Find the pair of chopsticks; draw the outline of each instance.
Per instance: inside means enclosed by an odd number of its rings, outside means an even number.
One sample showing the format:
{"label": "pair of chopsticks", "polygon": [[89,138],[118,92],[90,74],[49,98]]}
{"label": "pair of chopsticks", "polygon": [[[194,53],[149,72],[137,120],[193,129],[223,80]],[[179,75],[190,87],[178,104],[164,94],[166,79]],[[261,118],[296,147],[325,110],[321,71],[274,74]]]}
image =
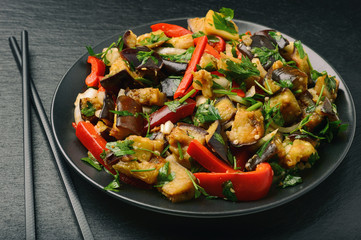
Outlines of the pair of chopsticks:
{"label": "pair of chopsticks", "polygon": [[22,52],[20,49],[15,37],[10,37],[8,41],[19,70],[22,75],[23,85],[23,108],[24,138],[24,148],[25,192],[25,207],[26,229],[26,239],[36,239],[35,216],[33,180],[31,137],[31,126],[30,103],[30,98],[40,120],[55,159],[61,179],[62,179],[66,191],[81,232],[84,239],[93,239],[93,236],[87,221],[73,184],[68,171],[65,166],[58,151],[51,127],[40,98],[35,86],[30,76],[29,63],[28,33],[24,30],[21,35],[22,47]]}

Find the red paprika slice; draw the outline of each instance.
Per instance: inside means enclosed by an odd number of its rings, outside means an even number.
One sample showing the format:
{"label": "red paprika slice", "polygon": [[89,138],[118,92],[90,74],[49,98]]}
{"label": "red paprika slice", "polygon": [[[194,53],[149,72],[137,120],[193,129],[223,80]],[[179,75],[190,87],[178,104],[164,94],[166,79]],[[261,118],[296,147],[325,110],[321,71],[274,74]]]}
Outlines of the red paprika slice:
{"label": "red paprika slice", "polygon": [[87,62],[91,64],[91,72],[87,77],[85,80],[86,85],[89,87],[98,87],[99,84],[102,77],[104,76],[105,72],[105,65],[103,61],[93,56],[89,56]]}
{"label": "red paprika slice", "polygon": [[196,47],[188,64],[188,66],[185,73],[183,78],[176,91],[174,95],[174,99],[184,96],[187,90],[192,83],[193,77],[193,72],[195,72],[198,64],[204,52],[204,50],[207,44],[207,36],[203,36],[199,38],[199,42]]}
{"label": "red paprika slice", "polygon": [[[181,119],[193,114],[194,109],[196,105],[196,103],[194,100],[187,98],[184,103],[177,107],[176,112],[171,111],[168,106],[164,106],[160,109],[150,115],[149,119],[150,129],[155,128],[153,127],[158,126],[168,121],[172,121],[170,122],[174,123],[178,122]],[[148,122],[144,127],[144,129],[148,129]]]}
{"label": "red paprika slice", "polygon": [[[81,121],[77,124],[76,129],[76,136],[88,151],[90,151],[100,164],[101,164],[114,175],[116,174],[116,171],[108,166],[100,156],[103,152],[107,150],[105,146],[107,142],[103,137],[101,137],[90,122]],[[145,188],[149,188],[151,186],[140,180],[130,177],[122,173],[119,173],[119,179],[123,182],[131,185],[136,187]]]}
{"label": "red paprika slice", "polygon": [[211,47],[212,46],[216,51],[220,52],[219,53],[224,51],[225,50],[226,42],[223,40],[224,39],[218,36],[214,36],[220,41],[216,42],[211,42],[209,43]]}
{"label": "red paprika slice", "polygon": [[158,23],[153,25],[152,24],[151,28],[153,32],[158,30],[162,30],[168,38],[169,37],[179,37],[188,34],[193,34],[192,32],[180,26],[172,24],[164,23]]}
{"label": "red paprika slice", "polygon": [[233,187],[230,191],[236,195],[238,201],[251,201],[258,200],[266,196],[269,190],[272,183],[273,175],[273,171],[269,163],[262,163],[257,166],[256,171],[246,172],[222,173],[205,173],[207,172],[194,173],[194,175],[198,180],[200,186],[204,188],[207,193],[213,196],[217,196],[223,198],[225,197],[223,192],[224,188],[224,184],[231,180]]}
{"label": "red paprika slice", "polygon": [[219,159],[210,151],[198,141],[194,139],[195,140],[192,140],[188,147],[187,152],[191,157],[208,170],[214,172],[237,172],[233,168],[228,165],[223,161]]}

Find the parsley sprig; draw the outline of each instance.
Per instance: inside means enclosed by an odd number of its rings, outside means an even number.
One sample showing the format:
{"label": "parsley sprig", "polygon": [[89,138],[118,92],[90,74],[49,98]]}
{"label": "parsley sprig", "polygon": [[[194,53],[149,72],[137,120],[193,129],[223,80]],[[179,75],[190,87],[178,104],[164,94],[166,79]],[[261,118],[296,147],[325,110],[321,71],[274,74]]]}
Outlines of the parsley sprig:
{"label": "parsley sprig", "polygon": [[219,72],[225,75],[226,78],[231,81],[233,80],[240,84],[245,80],[250,77],[254,76],[258,76],[261,74],[260,73],[255,64],[254,64],[246,57],[242,56],[242,61],[241,63],[237,63],[233,61],[229,60],[226,60],[227,70],[223,69],[219,69]]}
{"label": "parsley sprig", "polygon": [[238,34],[238,32],[235,27],[232,21],[234,15],[234,11],[232,9],[223,7],[218,11],[221,13],[214,12],[213,16],[213,20],[214,26],[216,29],[221,30],[228,32],[232,34]]}

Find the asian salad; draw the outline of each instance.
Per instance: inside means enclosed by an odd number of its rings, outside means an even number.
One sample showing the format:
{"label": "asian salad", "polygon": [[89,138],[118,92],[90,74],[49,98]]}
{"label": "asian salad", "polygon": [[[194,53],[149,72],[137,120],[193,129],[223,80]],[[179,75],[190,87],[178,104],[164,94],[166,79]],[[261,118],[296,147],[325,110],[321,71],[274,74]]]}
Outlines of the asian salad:
{"label": "asian salad", "polygon": [[99,170],[105,170],[114,176],[114,180],[104,189],[114,191],[121,190],[120,182],[143,188],[156,189],[172,202],[186,201],[203,195],[209,198],[220,198],[232,201],[254,201],[266,196],[273,183],[282,188],[302,183],[299,172],[316,164],[319,159],[317,148],[323,142],[330,142],[339,131],[345,128],[338,116],[335,102],[338,92],[339,80],[323,71],[313,69],[309,58],[300,41],[289,41],[278,30],[266,29],[261,31],[240,33],[237,25],[233,22],[234,10],[222,7],[218,12],[209,9],[205,17],[188,19],[188,28],[166,23],[153,24],[149,32],[138,36],[130,30],[100,53],[95,53],[91,47],[87,47],[90,56],[87,61],[91,66],[91,71],[85,80],[87,90],[77,95],[74,112],[76,135],[80,141],[88,150],[88,156],[82,159]]}

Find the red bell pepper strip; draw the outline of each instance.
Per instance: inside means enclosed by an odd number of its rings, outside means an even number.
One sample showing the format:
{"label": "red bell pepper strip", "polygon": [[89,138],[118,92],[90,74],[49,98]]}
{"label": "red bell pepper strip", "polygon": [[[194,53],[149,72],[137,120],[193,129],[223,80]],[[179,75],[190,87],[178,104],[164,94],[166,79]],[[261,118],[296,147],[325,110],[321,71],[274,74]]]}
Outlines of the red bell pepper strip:
{"label": "red bell pepper strip", "polygon": [[214,172],[226,172],[230,173],[233,172],[237,172],[234,169],[221,160],[219,159],[210,151],[197,140],[193,139],[190,143],[188,147],[187,152],[191,157],[208,170]]}
{"label": "red bell pepper strip", "polygon": [[252,201],[260,199],[266,196],[269,190],[272,183],[273,175],[273,171],[269,163],[262,163],[257,166],[255,171],[246,172],[224,173],[208,173],[204,172],[194,173],[194,175],[198,180],[200,186],[204,188],[207,193],[213,196],[216,196],[224,198],[223,191],[223,184],[228,181],[232,182],[234,192],[239,202],[240,201]]}
{"label": "red bell pepper strip", "polygon": [[152,24],[151,28],[153,32],[158,30],[162,30],[168,38],[169,37],[179,37],[188,34],[192,34],[194,33],[180,26],[172,24],[164,23],[158,23],[153,25]]}
{"label": "red bell pepper strip", "polygon": [[214,36],[220,40],[217,42],[212,42],[208,44],[215,49],[215,50],[219,52],[219,53],[224,51],[225,50],[226,42],[223,40],[224,39],[218,36]]}
{"label": "red bell pepper strip", "polygon": [[[186,93],[185,91],[185,95],[186,95],[191,91],[194,89],[192,85],[187,89]],[[200,90],[195,89],[195,93],[190,96],[192,98],[194,98],[198,92]]]}
{"label": "red bell pepper strip", "polygon": [[104,76],[105,72],[105,65],[103,61],[93,56],[89,56],[87,62],[91,64],[91,73],[86,77],[85,82],[88,87],[98,87],[99,83],[100,83],[100,79]]}
{"label": "red bell pepper strip", "polygon": [[[211,46],[207,43],[205,47],[205,50],[204,51],[209,54],[213,55],[215,58],[220,59],[220,55],[218,51],[216,50]],[[197,38],[196,39],[195,37],[194,42],[196,46],[200,40],[201,37]]]}
{"label": "red bell pepper strip", "polygon": [[185,74],[174,95],[174,99],[184,96],[188,88],[192,83],[193,78],[193,74],[196,70],[197,65],[199,62],[204,52],[205,47],[207,43],[207,38],[206,36],[202,36],[201,38],[200,36],[199,42],[196,47],[188,64]]}
{"label": "red bell pepper strip", "polygon": [[249,151],[246,150],[248,149],[243,149],[239,150],[239,149],[233,147],[232,149],[231,147],[232,154],[235,156],[237,169],[241,171],[244,171],[245,167],[245,165],[250,157],[250,155]]}
{"label": "red bell pepper strip", "polygon": [[104,161],[100,156],[103,152],[103,151],[107,150],[105,146],[106,146],[107,142],[104,138],[100,136],[98,132],[96,131],[94,126],[89,122],[86,122],[82,121],[77,124],[76,131],[76,135],[77,137],[80,141],[92,154],[97,160],[102,165],[113,174],[116,174],[115,170],[106,165]]}
{"label": "red bell pepper strip", "polygon": [[[76,129],[76,136],[80,141],[92,154],[97,160],[101,164],[114,175],[116,175],[116,171],[108,166],[100,156],[103,151],[109,150],[105,147],[107,142],[103,137],[101,137],[90,122],[81,121],[77,124]],[[124,183],[132,185],[136,187],[145,188],[151,188],[151,186],[140,180],[128,176],[122,173],[119,173],[119,179]]]}
{"label": "red bell pepper strip", "polygon": [[232,89],[231,92],[233,92],[237,93],[237,95],[241,97],[245,97],[245,94],[243,90],[239,89],[239,84],[237,84],[237,83],[233,81],[232,83],[232,87],[236,88],[234,89]]}
{"label": "red bell pepper strip", "polygon": [[225,77],[223,76],[225,75],[217,71],[212,71],[211,74],[216,75],[221,77]]}
{"label": "red bell pepper strip", "polygon": [[148,127],[148,124],[150,124],[150,129],[151,129],[156,126],[158,126],[168,121],[172,121],[170,122],[174,123],[178,122],[181,119],[193,114],[194,109],[197,103],[193,100],[189,98],[185,100],[186,105],[184,103],[177,108],[175,112],[171,111],[168,106],[164,106],[160,109],[150,115],[149,119],[149,123],[146,123],[144,127],[145,131]]}

